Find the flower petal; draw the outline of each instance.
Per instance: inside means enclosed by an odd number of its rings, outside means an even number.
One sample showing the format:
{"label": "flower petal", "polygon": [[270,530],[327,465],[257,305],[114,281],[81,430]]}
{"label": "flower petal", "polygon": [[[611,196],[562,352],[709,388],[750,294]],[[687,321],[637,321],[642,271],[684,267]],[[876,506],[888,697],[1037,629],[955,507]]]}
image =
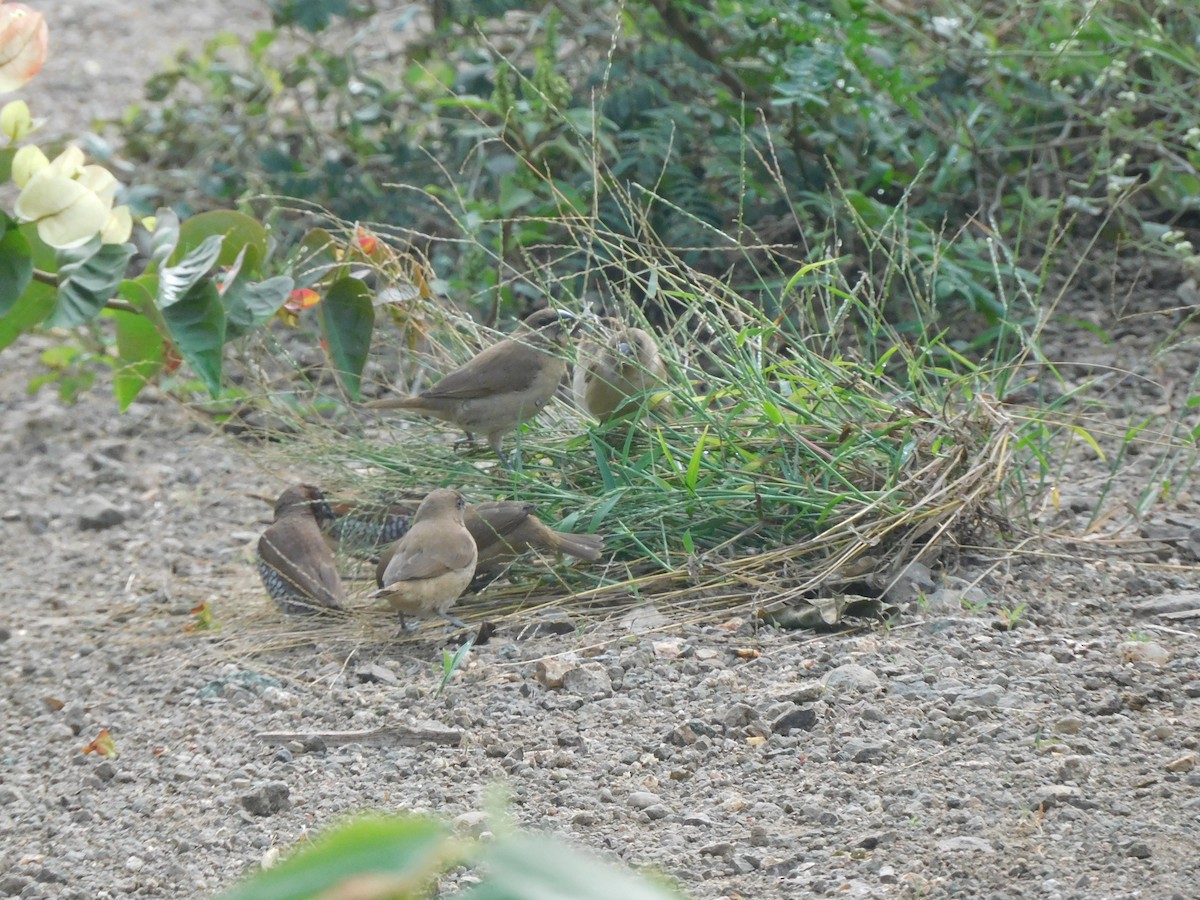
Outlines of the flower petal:
{"label": "flower petal", "polygon": [[34,126],[30,110],[27,103],[23,100],[14,100],[4,105],[0,112],[0,131],[13,142],[20,141],[32,131]]}
{"label": "flower petal", "polygon": [[11,164],[13,181],[20,188],[24,188],[32,176],[37,172],[49,166],[49,161],[40,148],[34,145],[28,145],[19,149],[14,156]]}
{"label": "flower petal", "polygon": [[109,244],[121,244],[129,240],[132,230],[132,217],[128,206],[122,205],[112,209],[105,225],[100,234],[102,243]]}
{"label": "flower petal", "polygon": [[97,194],[99,198],[111,207],[118,184],[115,178],[108,170],[101,166],[93,164],[82,167],[81,173],[76,180],[85,187]]}
{"label": "flower petal", "polygon": [[79,147],[71,145],[64,150],[49,164],[55,174],[72,179],[76,178],[83,172],[85,157],[83,152]]}
{"label": "flower petal", "polygon": [[44,242],[55,248],[64,249],[82,245],[97,235],[105,225],[109,215],[108,207],[93,193],[85,191],[74,204],[57,214],[38,220],[37,227],[39,235]]}
{"label": "flower petal", "polygon": [[39,71],[45,59],[48,39],[48,29],[42,14],[21,3],[7,3],[0,7],[0,93],[6,93],[19,89]]}

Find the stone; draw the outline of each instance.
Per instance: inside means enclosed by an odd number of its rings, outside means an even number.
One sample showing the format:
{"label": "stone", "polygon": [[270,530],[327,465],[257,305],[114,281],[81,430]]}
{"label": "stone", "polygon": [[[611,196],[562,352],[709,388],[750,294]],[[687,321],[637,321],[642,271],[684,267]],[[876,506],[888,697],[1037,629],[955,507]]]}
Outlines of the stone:
{"label": "stone", "polygon": [[611,696],[613,692],[612,680],[605,667],[598,663],[586,663],[568,671],[564,674],[562,682],[563,689],[570,693],[589,699],[598,699]]}
{"label": "stone", "polygon": [[126,513],[119,507],[111,501],[97,494],[90,494],[80,501],[77,508],[78,514],[78,527],[82,530],[104,530],[122,524],[126,518]]}
{"label": "stone", "polygon": [[838,757],[857,763],[878,763],[884,760],[884,749],[883,745],[871,743],[858,739],[847,741]]}
{"label": "stone", "polygon": [[629,805],[635,809],[639,809],[643,810],[660,803],[660,798],[656,795],[650,792],[644,791],[635,791],[630,794],[628,798]]}
{"label": "stone", "polygon": [[995,848],[987,841],[977,837],[969,836],[958,836],[939,840],[936,845],[938,850],[942,852],[972,852],[995,853]]}
{"label": "stone", "polygon": [[267,816],[286,809],[290,807],[289,792],[288,786],[282,782],[268,782],[258,786],[240,798],[241,805],[254,816]]}
{"label": "stone", "polygon": [[563,688],[566,674],[576,668],[577,664],[556,658],[546,658],[538,661],[535,670],[535,677],[545,688],[553,690]]}
{"label": "stone", "polygon": [[796,730],[809,731],[815,726],[817,718],[815,710],[810,707],[796,707],[780,716],[771,723],[771,731],[785,736]]}
{"label": "stone", "polygon": [[867,692],[877,690],[880,685],[880,679],[875,673],[863,666],[856,664],[845,664],[828,672],[822,680],[825,693],[840,695]]}
{"label": "stone", "polygon": [[1177,774],[1190,771],[1195,767],[1198,759],[1197,754],[1190,753],[1170,761],[1165,766],[1166,771]]}
{"label": "stone", "polygon": [[400,683],[397,675],[389,667],[373,663],[369,663],[358,666],[355,671],[355,675],[361,683],[378,683],[395,686]]}
{"label": "stone", "polygon": [[1123,662],[1134,664],[1143,664],[1161,667],[1169,661],[1170,655],[1164,646],[1154,641],[1126,641],[1119,644],[1116,649],[1119,657]]}
{"label": "stone", "polygon": [[757,711],[746,703],[736,703],[722,713],[720,720],[727,729],[736,729],[746,727],[758,719]]}

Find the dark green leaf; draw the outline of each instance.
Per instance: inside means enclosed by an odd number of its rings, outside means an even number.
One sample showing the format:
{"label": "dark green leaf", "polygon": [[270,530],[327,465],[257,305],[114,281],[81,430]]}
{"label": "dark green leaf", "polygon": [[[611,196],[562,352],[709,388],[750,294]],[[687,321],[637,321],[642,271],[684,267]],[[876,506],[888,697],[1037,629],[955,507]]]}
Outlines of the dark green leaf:
{"label": "dark green leaf", "polygon": [[365,817],[338,827],[318,838],[312,845],[222,896],[219,900],[304,900],[318,896],[335,896],[337,887],[357,878],[371,877],[379,889],[370,896],[417,896],[426,879],[452,861],[452,848],[445,829],[431,819],[416,817]]}
{"label": "dark green leaf", "polygon": [[0,150],[0,183],[7,182],[11,176],[11,171],[12,161],[18,148],[12,146]]}
{"label": "dark green leaf", "polygon": [[58,271],[59,283],[56,307],[47,324],[53,327],[75,327],[94,319],[113,296],[124,277],[129,261],[135,250],[133,244],[100,244],[98,237],[81,247],[58,252]]}
{"label": "dark green leaf", "polygon": [[244,251],[242,270],[249,275],[257,275],[269,249],[267,231],[258,221],[242,213],[230,210],[216,210],[196,215],[184,221],[180,227],[178,243],[170,257],[170,264],[174,265],[216,235],[223,238],[216,263],[222,266],[231,266]]}
{"label": "dark green leaf", "polygon": [[32,249],[29,242],[16,227],[7,227],[0,239],[0,318],[5,317],[15,305],[31,282],[33,269]]}
{"label": "dark green leaf", "polygon": [[162,310],[162,314],[180,354],[198,376],[202,379],[212,396],[219,396],[225,332],[225,315],[217,287],[210,279],[197,284],[180,299]]}
{"label": "dark green leaf", "polygon": [[[144,315],[120,310],[108,310],[106,315],[115,321],[118,357],[113,376],[114,395],[121,411],[125,411],[143,387],[163,368],[165,356],[163,345],[164,339],[153,321]],[[152,307],[152,300],[144,288],[134,282],[126,282],[121,286],[125,293],[141,291]]]}
{"label": "dark green leaf", "polygon": [[360,395],[361,374],[369,352],[374,320],[374,307],[370,288],[359,279],[347,277],[334,282],[325,293],[322,301],[318,306],[320,325],[334,366],[348,394],[356,401]]}
{"label": "dark green leaf", "polygon": [[210,235],[176,265],[164,268],[159,276],[158,305],[164,310],[187,296],[200,280],[206,276],[215,263],[220,253],[223,239],[221,235]]}
{"label": "dark green leaf", "polygon": [[279,276],[257,283],[247,283],[241,278],[228,285],[222,295],[227,324],[226,339],[231,340],[256,329],[272,318],[288,298],[293,286],[292,278],[285,276]]}

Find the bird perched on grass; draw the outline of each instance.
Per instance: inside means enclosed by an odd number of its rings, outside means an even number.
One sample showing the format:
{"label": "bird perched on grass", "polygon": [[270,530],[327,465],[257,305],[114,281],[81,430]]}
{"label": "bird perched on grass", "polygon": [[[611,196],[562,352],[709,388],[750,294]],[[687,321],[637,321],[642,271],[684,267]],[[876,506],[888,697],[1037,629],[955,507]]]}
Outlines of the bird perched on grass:
{"label": "bird perched on grass", "polygon": [[274,507],[274,521],[261,536],[257,546],[258,570],[267,591],[282,611],[295,614],[342,610],[346,595],[335,565],[333,554],[323,536],[323,528],[334,521],[334,514],[321,490],[313,485],[301,484],[288,487],[279,495]]}
{"label": "bird perched on grass", "polygon": [[463,523],[467,502],[461,493],[448,489],[434,489],[422,500],[411,520],[409,530],[394,545],[382,575],[380,588],[367,596],[386,599],[399,614],[402,627],[406,625],[405,616],[441,616],[460,628],[467,626],[448,611],[467,587],[474,575],[478,553],[475,542]]}
{"label": "bird perched on grass", "polygon": [[416,396],[382,399],[365,404],[370,409],[401,409],[427,414],[457,425],[472,441],[476,432],[485,435],[489,445],[506,466],[508,461],[501,452],[502,437],[533,417],[548,403],[566,373],[567,363],[562,352],[571,336],[569,322],[575,318],[569,312],[547,308],[529,314],[513,334],[485,349],[459,368],[448,373],[430,388]]}
{"label": "bird perched on grass", "polygon": [[[593,562],[599,559],[604,541],[602,536],[560,532],[547,527],[535,514],[535,504],[519,501],[490,501],[477,504],[468,504],[463,521],[477,546],[476,576],[492,574],[530,550],[567,555]],[[381,555],[376,570],[376,582],[382,587],[395,544]],[[388,510],[393,516],[396,507]]]}
{"label": "bird perched on grass", "polygon": [[643,329],[605,320],[609,332],[607,339],[593,339],[582,342],[573,376],[573,392],[580,407],[602,422],[628,414],[634,410],[637,396],[662,387],[666,377],[666,370],[654,339]]}

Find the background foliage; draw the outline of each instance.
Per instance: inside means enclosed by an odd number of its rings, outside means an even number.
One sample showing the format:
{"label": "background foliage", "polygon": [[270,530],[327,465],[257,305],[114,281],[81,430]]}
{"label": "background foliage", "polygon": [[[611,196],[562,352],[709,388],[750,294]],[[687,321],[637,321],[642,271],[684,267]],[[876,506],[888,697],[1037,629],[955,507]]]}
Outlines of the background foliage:
{"label": "background foliage", "polygon": [[729,0],[534,3],[496,0],[484,3],[439,2],[385,11],[347,2],[275,3],[278,26],[239,54],[220,38],[156,81],[156,102],[131,116],[131,151],[166,168],[208,160],[194,204],[228,204],[262,193],[307,198],[344,220],[385,222],[422,245],[452,294],[515,312],[525,299],[529,269],[553,261],[557,276],[583,272],[577,289],[610,289],[656,308],[644,282],[619,270],[620,251],[597,245],[557,253],[575,215],[592,214],[613,237],[638,244],[652,233],[690,268],[726,278],[770,308],[791,273],[804,262],[837,255],[848,275],[879,279],[890,258],[901,254],[912,273],[885,286],[894,322],[951,321],[965,309],[983,314],[958,336],[995,339],[983,326],[1034,320],[1026,292],[1035,293],[1067,236],[1194,259],[1190,242],[1200,190],[1200,118],[1193,86],[1200,69],[1200,21],[1154,0],[1100,4],[941,2],[912,7],[892,2],[785,3]]}

